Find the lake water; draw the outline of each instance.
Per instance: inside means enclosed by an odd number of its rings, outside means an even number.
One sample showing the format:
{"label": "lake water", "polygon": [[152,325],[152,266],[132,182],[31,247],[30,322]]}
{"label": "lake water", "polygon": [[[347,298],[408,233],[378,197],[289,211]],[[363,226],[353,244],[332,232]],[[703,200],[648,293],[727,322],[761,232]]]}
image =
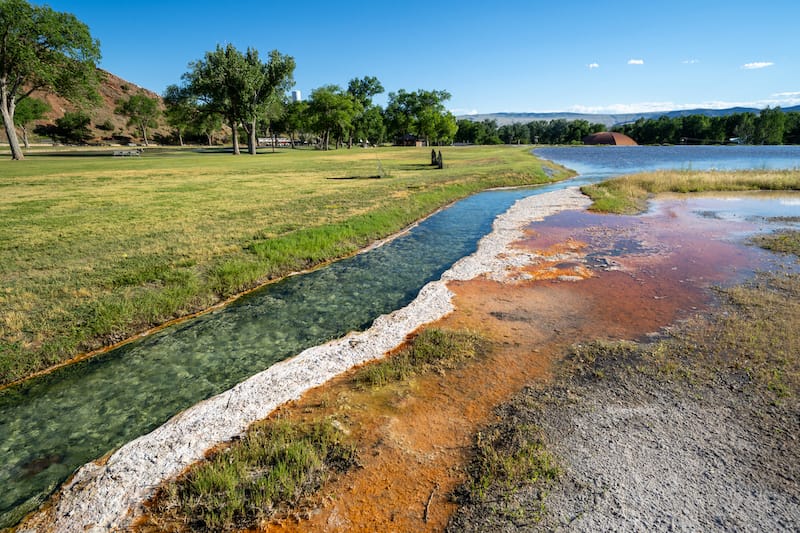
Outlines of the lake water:
{"label": "lake water", "polygon": [[185,408],[222,391],[281,360],[307,348],[369,326],[376,317],[409,304],[424,284],[437,278],[457,260],[473,252],[479,239],[490,231],[493,219],[522,197],[595,181],[612,175],[659,168],[695,169],[716,168],[800,168],[800,147],[587,147],[538,149],[535,153],[581,172],[581,176],[567,182],[538,188],[481,192],[425,220],[407,234],[383,246],[305,275],[295,276],[248,295],[228,307],[169,328],[97,357],[0,393],[0,527],[10,525],[49,494],[78,467],[151,430]]}
{"label": "lake water", "polygon": [[593,178],[614,176],[622,174],[645,171],[669,169],[680,170],[706,170],[710,169],[729,170],[756,169],[800,169],[800,146],[731,146],[608,146],[541,148],[534,151],[537,156],[555,161],[576,171],[581,175]]}

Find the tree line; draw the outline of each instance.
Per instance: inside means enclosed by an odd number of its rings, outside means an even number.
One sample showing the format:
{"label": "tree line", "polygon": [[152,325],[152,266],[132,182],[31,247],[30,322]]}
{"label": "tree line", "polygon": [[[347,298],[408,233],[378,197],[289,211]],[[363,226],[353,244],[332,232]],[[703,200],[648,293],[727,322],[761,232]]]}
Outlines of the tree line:
{"label": "tree line", "polygon": [[[164,121],[172,129],[175,143],[203,139],[210,144],[223,131],[230,136],[234,154],[240,154],[240,136],[246,137],[247,151],[254,155],[260,139],[271,138],[273,147],[281,134],[291,143],[316,143],[322,150],[357,143],[376,145],[384,142],[442,144],[454,142],[476,144],[562,144],[581,143],[583,138],[606,127],[583,120],[536,121],[499,126],[495,121],[458,120],[444,107],[451,95],[443,90],[390,91],[385,109],[373,103],[373,97],[385,91],[379,80],[371,76],[351,79],[346,88],[328,84],[312,91],[307,101],[291,101],[286,94],[294,85],[295,59],[274,49],[262,58],[258,50],[250,48],[242,52],[230,44],[205,53],[203,57],[190,63],[179,84],[170,85],[159,100],[140,92],[118,100],[115,112],[128,119],[128,127],[135,128],[144,144],[148,144],[148,131]],[[71,14],[56,12],[47,6],[33,6],[25,0],[0,0],[0,111],[13,159],[24,159],[16,129],[21,131],[23,144],[28,147],[29,127],[50,111],[46,103],[31,96],[37,91],[50,91],[85,106],[97,102],[99,42],[91,36],[88,27]],[[717,117],[698,115],[640,120],[614,128],[642,144],[699,144],[733,142],[748,144],[800,144],[800,112],[785,113],[778,107]],[[38,127],[37,132],[58,141],[84,143],[92,137],[89,115],[83,111],[66,113],[52,124]],[[94,127],[109,131],[115,127],[108,122]]]}
{"label": "tree line", "polygon": [[[245,136],[248,153],[255,154],[259,138],[289,135],[291,143],[315,141],[323,149],[356,143],[379,144],[388,139],[400,141],[421,140],[429,144],[453,142],[457,129],[456,119],[443,105],[451,96],[444,90],[390,91],[385,109],[373,104],[372,97],[385,91],[377,77],[352,78],[346,89],[336,85],[326,85],[313,90],[305,102],[291,102],[286,94],[294,84],[295,59],[274,49],[263,59],[257,49],[241,51],[230,44],[217,47],[189,65],[179,84],[169,85],[160,101],[140,91],[117,102],[116,113],[128,118],[128,127],[134,127],[144,144],[148,145],[148,131],[165,121],[174,132],[176,142],[182,145],[186,137],[204,137],[210,144],[224,126],[231,139],[234,154],[240,154],[240,136]],[[33,6],[25,0],[0,0],[0,110],[13,159],[24,159],[17,132],[18,127],[27,148],[29,126],[50,111],[46,103],[31,96],[37,91],[53,92],[81,104],[97,103],[99,79],[96,65],[101,58],[99,42],[91,36],[88,27],[71,14],[57,12],[46,6]],[[65,142],[86,142],[91,135],[89,115],[85,111],[68,112],[53,124],[38,128],[37,132]],[[113,129],[113,124],[101,124],[98,129]]]}
{"label": "tree line", "polygon": [[615,127],[614,130],[625,134],[636,140],[640,144],[719,144],[731,142],[745,144],[800,144],[800,112],[785,112],[779,107],[762,109],[758,114],[751,112],[744,112],[715,117],[696,114],[680,117],[662,116],[656,119],[639,119],[632,123]]}
{"label": "tree line", "polygon": [[457,123],[457,131],[454,137],[456,143],[478,144],[580,144],[587,135],[606,130],[605,125],[598,123],[592,123],[582,119],[569,121],[562,119],[548,121],[542,120],[498,126],[496,120],[486,119],[479,121],[475,121],[468,119],[459,119]]}

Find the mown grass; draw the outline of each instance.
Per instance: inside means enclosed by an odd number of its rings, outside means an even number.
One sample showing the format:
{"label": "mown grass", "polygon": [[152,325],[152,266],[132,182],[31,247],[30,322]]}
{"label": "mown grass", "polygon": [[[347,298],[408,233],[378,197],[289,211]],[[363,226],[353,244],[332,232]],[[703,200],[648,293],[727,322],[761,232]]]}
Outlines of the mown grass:
{"label": "mown grass", "polygon": [[592,199],[593,203],[590,209],[596,211],[623,214],[634,214],[646,210],[646,203],[649,196],[660,193],[683,193],[729,191],[773,190],[800,190],[800,170],[750,170],[733,172],[725,171],[661,171],[642,173],[611,179],[598,184],[588,185],[581,188],[582,192]]}
{"label": "mown grass", "polygon": [[408,379],[413,376],[433,371],[441,373],[456,367],[465,361],[485,354],[489,348],[488,340],[481,335],[468,331],[426,328],[412,342],[397,353],[377,362],[371,363],[360,369],[354,376],[353,381],[360,386],[379,387]]}
{"label": "mown grass", "polygon": [[[453,201],[489,187],[542,183],[550,180],[527,148],[511,147],[443,148],[444,170],[429,167],[429,149],[397,148],[339,150],[332,152],[292,150],[231,158],[230,154],[151,149],[139,158],[116,158],[96,152],[31,153],[24,162],[0,161],[0,311],[0,384],[13,381],[82,353],[105,346],[161,323],[203,309],[260,283],[352,253],[370,242],[389,235]],[[390,177],[372,180],[381,167]]]}
{"label": "mown grass", "polygon": [[265,421],[254,425],[243,439],[196,466],[182,477],[161,490],[154,504],[155,514],[150,515],[151,527],[158,526],[168,529],[180,528],[195,531],[230,531],[246,528],[253,528],[276,513],[300,506],[304,500],[314,494],[329,477],[346,471],[358,464],[354,445],[348,442],[346,435],[329,420],[306,423],[290,423],[278,419]]}

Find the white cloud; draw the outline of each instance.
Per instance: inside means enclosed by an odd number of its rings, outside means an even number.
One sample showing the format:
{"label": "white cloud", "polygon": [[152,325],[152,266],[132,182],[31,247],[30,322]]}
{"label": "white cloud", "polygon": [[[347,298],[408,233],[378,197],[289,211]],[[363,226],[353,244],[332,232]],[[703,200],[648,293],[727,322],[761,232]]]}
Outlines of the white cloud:
{"label": "white cloud", "polygon": [[726,109],[736,107],[743,107],[761,109],[768,107],[789,107],[800,104],[800,91],[774,93],[768,97],[749,101],[711,101],[684,103],[677,103],[669,101],[653,102],[644,102],[595,106],[578,105],[570,107],[567,111],[579,113],[604,114],[620,114],[671,111],[689,109]]}
{"label": "white cloud", "polygon": [[642,65],[644,64],[644,60],[642,59],[631,59],[626,63],[629,65]]}
{"label": "white cloud", "polygon": [[630,104],[613,104],[602,106],[590,106],[578,105],[570,107],[567,111],[578,113],[601,114],[621,114],[671,110],[676,108],[676,104],[669,102],[642,102]]}
{"label": "white cloud", "polygon": [[457,108],[455,109],[451,109],[449,110],[453,115],[457,116],[472,115],[476,115],[480,112],[476,109],[463,109]]}
{"label": "white cloud", "polygon": [[770,96],[777,98],[789,98],[789,99],[793,98],[797,99],[800,98],[800,91],[796,91],[792,92],[784,92],[776,93]]}
{"label": "white cloud", "polygon": [[595,69],[600,67],[600,65],[596,62],[594,62],[589,64],[586,66],[590,69]]}
{"label": "white cloud", "polygon": [[689,59],[682,61],[682,64],[698,64],[700,61],[696,59]]}
{"label": "white cloud", "polygon": [[772,66],[775,64],[772,62],[750,62],[752,63],[747,63],[742,66],[743,69],[747,69],[749,70],[756,69],[760,69]]}

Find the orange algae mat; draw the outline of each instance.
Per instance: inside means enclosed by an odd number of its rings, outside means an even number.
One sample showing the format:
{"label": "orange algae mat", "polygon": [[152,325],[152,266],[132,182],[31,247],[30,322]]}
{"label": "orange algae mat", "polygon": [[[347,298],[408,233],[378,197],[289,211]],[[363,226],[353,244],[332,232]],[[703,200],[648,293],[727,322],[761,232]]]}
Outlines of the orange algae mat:
{"label": "orange algae mat", "polygon": [[478,331],[494,341],[490,355],[442,375],[432,374],[377,390],[358,390],[350,387],[350,373],[309,392],[299,401],[283,407],[275,416],[298,418],[332,415],[358,441],[360,467],[326,484],[314,508],[271,522],[258,531],[441,531],[455,508],[450,494],[465,478],[463,471],[473,435],[493,420],[493,409],[534,379],[547,379],[552,366],[572,343],[601,339],[638,339],[710,304],[709,285],[738,279],[742,271],[750,271],[761,259],[760,251],[722,240],[729,232],[747,229],[746,224],[699,218],[670,203],[655,217],[600,216],[582,212],[566,212],[529,226],[526,239],[514,245],[538,253],[537,258],[516,273],[528,279],[505,283],[482,279],[451,283],[456,311],[433,326]]}

